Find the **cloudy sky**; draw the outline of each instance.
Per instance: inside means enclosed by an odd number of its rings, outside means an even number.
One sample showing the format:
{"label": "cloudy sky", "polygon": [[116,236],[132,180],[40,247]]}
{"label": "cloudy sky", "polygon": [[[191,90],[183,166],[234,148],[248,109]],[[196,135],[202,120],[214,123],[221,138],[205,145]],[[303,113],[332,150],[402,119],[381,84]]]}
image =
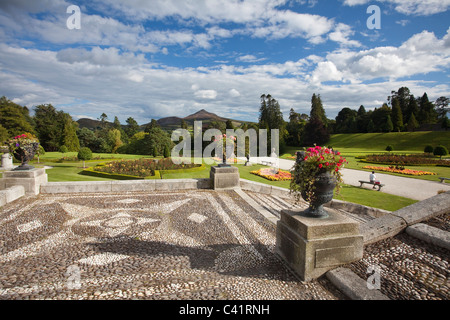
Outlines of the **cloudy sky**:
{"label": "cloudy sky", "polygon": [[[185,116],[202,109],[233,119],[257,121],[261,94],[270,94],[279,101],[286,120],[291,108],[298,112],[309,114],[312,93],[321,94],[328,118],[334,118],[343,107],[358,108],[362,103],[368,110],[381,106],[393,90],[406,85],[416,97],[426,92],[432,101],[441,96],[450,97],[450,0],[146,0],[86,1],[68,0],[0,0],[0,94],[19,104],[31,107],[48,102],[70,114],[76,120],[83,117],[97,119],[104,111],[112,122],[116,115],[123,124],[130,115],[141,124],[166,116]],[[380,8],[379,21],[376,10],[372,11],[371,4]],[[79,16],[71,9],[71,5],[79,6]]]}

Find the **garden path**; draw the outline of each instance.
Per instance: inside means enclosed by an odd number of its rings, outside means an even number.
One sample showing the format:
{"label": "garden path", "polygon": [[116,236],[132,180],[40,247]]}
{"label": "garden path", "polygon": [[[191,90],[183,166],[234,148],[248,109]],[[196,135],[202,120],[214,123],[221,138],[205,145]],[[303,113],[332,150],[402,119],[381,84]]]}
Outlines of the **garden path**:
{"label": "garden path", "polygon": [[[406,177],[395,176],[387,174],[377,173],[376,175],[378,180],[385,185],[380,191],[383,192],[421,201],[436,195],[438,191],[442,190],[446,191],[450,191],[450,184],[440,183],[440,182],[437,176],[435,181],[430,181]],[[343,174],[343,180],[345,184],[355,186],[360,186],[359,180],[369,180],[369,171],[364,171],[344,168],[342,172]],[[295,162],[294,160],[279,159],[279,169],[288,170],[292,168]],[[250,161],[254,163],[261,163],[258,158],[251,158]]]}

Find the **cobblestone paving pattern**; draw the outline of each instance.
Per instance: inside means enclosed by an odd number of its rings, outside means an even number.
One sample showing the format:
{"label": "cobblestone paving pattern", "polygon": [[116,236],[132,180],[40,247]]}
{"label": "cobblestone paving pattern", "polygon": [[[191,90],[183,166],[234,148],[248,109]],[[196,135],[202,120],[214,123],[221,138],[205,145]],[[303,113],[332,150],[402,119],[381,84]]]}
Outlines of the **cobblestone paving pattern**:
{"label": "cobblestone paving pattern", "polygon": [[215,192],[204,191],[146,193],[40,195],[32,198],[23,198],[0,208],[0,299],[224,299],[340,299],[345,298],[323,279],[307,283],[299,282],[274,255],[275,227],[232,191]]}
{"label": "cobblestone paving pattern", "polygon": [[[367,273],[369,266],[378,266],[380,270],[380,282],[381,286],[380,291],[391,299],[400,300],[447,300],[450,298],[449,289],[449,280],[450,271],[449,267],[450,253],[448,250],[430,244],[410,236],[404,232],[394,237],[366,246],[363,259],[348,266],[352,270],[362,278],[366,279],[375,273],[371,272]],[[439,217],[430,219],[425,223],[444,230],[449,231],[450,214],[447,214]]]}

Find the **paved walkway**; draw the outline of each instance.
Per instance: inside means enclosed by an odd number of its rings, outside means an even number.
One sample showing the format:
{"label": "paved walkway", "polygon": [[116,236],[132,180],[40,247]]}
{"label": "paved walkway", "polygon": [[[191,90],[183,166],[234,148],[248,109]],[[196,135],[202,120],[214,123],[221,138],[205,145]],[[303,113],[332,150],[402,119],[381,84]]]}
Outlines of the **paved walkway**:
{"label": "paved walkway", "polygon": [[[420,201],[436,195],[438,191],[442,190],[446,191],[450,191],[450,184],[440,183],[437,176],[435,181],[428,181],[414,178],[402,177],[378,173],[376,175],[378,180],[385,185],[381,190],[381,192],[397,195]],[[342,174],[343,172],[343,180],[345,184],[356,186],[360,186],[359,180],[368,180],[370,172],[343,168]],[[279,159],[279,169],[288,170],[292,168],[295,162],[294,160]],[[251,158],[250,162],[261,163],[261,161],[256,158]],[[366,185],[362,187],[367,188],[371,186]]]}

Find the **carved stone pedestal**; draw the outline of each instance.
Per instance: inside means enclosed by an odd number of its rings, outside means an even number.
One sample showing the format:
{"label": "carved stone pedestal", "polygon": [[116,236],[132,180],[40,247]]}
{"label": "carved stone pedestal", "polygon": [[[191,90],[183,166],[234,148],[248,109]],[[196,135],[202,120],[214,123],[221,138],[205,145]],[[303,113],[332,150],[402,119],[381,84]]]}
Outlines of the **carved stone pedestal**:
{"label": "carved stone pedestal", "polygon": [[210,178],[212,182],[212,186],[214,190],[229,189],[235,188],[240,186],[240,180],[239,171],[237,167],[228,166],[222,167],[216,166],[212,166],[210,173]]}
{"label": "carved stone pedestal", "polygon": [[281,210],[281,218],[277,224],[277,229],[276,252],[299,277],[305,281],[310,281],[319,277],[332,268],[361,259],[363,255],[363,238],[359,231],[359,223],[343,215],[332,209],[327,209],[329,216],[323,219],[306,217],[298,215],[301,211]]}
{"label": "carved stone pedestal", "polygon": [[40,193],[40,184],[48,182],[48,177],[46,173],[44,168],[35,168],[31,170],[21,171],[7,171],[3,172],[3,176],[2,180],[0,184],[7,188],[14,186],[20,185],[24,186],[25,192],[27,194],[36,195]]}

